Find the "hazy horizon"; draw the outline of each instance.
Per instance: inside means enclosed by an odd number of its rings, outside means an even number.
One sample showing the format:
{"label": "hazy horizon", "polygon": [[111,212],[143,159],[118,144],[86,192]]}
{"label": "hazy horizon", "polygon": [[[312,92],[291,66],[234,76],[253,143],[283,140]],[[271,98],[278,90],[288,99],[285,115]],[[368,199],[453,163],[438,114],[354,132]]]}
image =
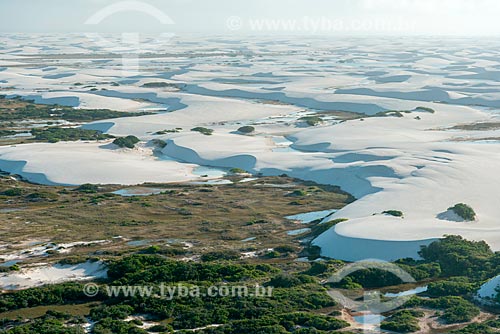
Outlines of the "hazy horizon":
{"label": "hazy horizon", "polygon": [[[318,0],[265,1],[259,0],[244,4],[240,1],[218,0],[213,1],[191,0],[173,0],[163,1],[155,0],[133,1],[101,0],[76,0],[71,2],[60,0],[39,1],[35,0],[20,0],[16,1],[0,0],[0,31],[4,33],[15,32],[35,32],[62,33],[97,31],[102,32],[161,32],[246,35],[250,34],[281,35],[444,35],[453,36],[500,35],[500,26],[496,20],[500,13],[500,3],[493,0],[447,0],[438,2],[431,0],[340,0],[336,1]],[[115,8],[108,8],[107,14],[103,14],[103,9],[114,4]],[[92,17],[95,21],[88,25]],[[155,17],[151,17],[152,12],[156,13]]]}

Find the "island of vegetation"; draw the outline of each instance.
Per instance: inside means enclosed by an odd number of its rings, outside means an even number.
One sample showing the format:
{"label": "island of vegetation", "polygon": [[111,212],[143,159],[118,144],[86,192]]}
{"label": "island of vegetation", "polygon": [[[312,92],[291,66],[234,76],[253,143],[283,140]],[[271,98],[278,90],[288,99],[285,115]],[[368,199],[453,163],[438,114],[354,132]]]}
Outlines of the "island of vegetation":
{"label": "island of vegetation", "polygon": [[136,144],[140,142],[140,139],[135,136],[131,135],[128,135],[130,136],[116,138],[112,143],[122,148],[127,148],[132,149],[134,148]]}
{"label": "island of vegetation", "polygon": [[46,141],[51,143],[55,143],[61,141],[74,141],[83,140],[88,141],[105,140],[114,137],[95,130],[89,130],[78,128],[69,128],[52,127],[48,128],[35,128],[31,130],[31,134],[33,135],[35,140],[40,141]]}
{"label": "island of vegetation", "polygon": [[448,209],[448,210],[452,211],[464,220],[467,221],[472,221],[476,220],[476,214],[474,210],[468,205],[463,203],[459,203]]}
{"label": "island of vegetation", "polygon": [[382,214],[390,215],[396,217],[403,217],[404,215],[402,211],[396,210],[385,210],[387,211],[383,211]]}
{"label": "island of vegetation", "polygon": [[243,126],[238,129],[238,132],[245,134],[249,134],[254,132],[255,130],[256,129],[252,126]]}
{"label": "island of vegetation", "polygon": [[317,116],[307,116],[299,118],[300,121],[304,121],[307,125],[312,126],[316,126],[322,123],[323,121],[323,119],[321,117]]}
{"label": "island of vegetation", "polygon": [[213,134],[214,130],[212,129],[207,128],[203,127],[194,127],[196,128],[192,128],[191,131],[196,132],[198,132],[204,135],[206,135],[208,136]]}
{"label": "island of vegetation", "polygon": [[113,118],[130,117],[146,115],[152,114],[148,112],[133,112],[135,113],[114,111],[106,109],[77,109],[70,107],[58,105],[47,105],[37,104],[30,100],[19,98],[8,98],[4,95],[0,95],[0,119],[3,121],[10,121],[32,119],[62,119],[68,121],[75,121],[79,122],[100,120]]}
{"label": "island of vegetation", "polygon": [[249,173],[245,170],[240,168],[232,168],[228,171],[232,174],[247,174]]}

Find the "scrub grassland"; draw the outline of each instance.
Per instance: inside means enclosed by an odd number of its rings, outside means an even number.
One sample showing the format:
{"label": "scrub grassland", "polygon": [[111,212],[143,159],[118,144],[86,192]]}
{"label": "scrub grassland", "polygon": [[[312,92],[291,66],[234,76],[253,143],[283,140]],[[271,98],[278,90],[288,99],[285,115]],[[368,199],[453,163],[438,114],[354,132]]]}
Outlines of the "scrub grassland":
{"label": "scrub grassland", "polygon": [[[8,242],[11,249],[26,241],[26,234],[39,241],[59,243],[86,242],[97,240],[108,240],[112,242],[94,246],[101,250],[119,250],[128,244],[146,244],[165,243],[167,239],[182,240],[193,245],[188,253],[194,255],[200,251],[232,249],[238,251],[249,248],[259,250],[283,245],[294,245],[294,237],[287,235],[287,231],[298,229],[305,226],[283,218],[288,215],[330,209],[338,209],[353,200],[351,196],[332,186],[323,186],[286,177],[262,177],[249,182],[237,183],[242,176],[229,177],[236,183],[225,185],[151,184],[146,186],[160,193],[152,196],[131,196],[125,197],[112,193],[125,187],[112,185],[69,187],[58,187],[35,185],[4,176],[0,180],[0,231],[3,242]],[[73,253],[88,253],[93,246],[87,246],[83,249],[75,249]],[[247,238],[256,238],[250,242],[241,242]]]}

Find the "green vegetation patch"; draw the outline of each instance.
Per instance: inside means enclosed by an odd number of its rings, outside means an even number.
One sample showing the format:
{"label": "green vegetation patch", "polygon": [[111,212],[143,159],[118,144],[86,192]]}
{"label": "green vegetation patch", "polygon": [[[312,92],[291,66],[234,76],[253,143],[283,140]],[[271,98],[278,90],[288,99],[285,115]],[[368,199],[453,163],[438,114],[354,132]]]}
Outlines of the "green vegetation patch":
{"label": "green vegetation patch", "polygon": [[[151,246],[141,251],[153,254],[118,255],[114,253],[108,258],[109,280],[105,283],[112,286],[156,286],[162,282],[174,286],[180,283],[187,286],[207,287],[212,285],[241,286],[253,287],[256,283],[265,288],[273,287],[273,295],[262,298],[239,297],[195,298],[175,297],[171,300],[143,295],[130,296],[118,295],[112,298],[99,294],[91,300],[83,296],[82,285],[76,283],[42,287],[0,295],[0,312],[7,312],[9,319],[0,321],[0,333],[12,334],[27,333],[43,333],[46,328],[52,333],[74,333],[70,331],[60,332],[61,327],[79,328],[81,319],[69,310],[76,305],[87,305],[91,320],[97,322],[95,333],[143,333],[140,320],[125,321],[128,317],[141,314],[156,322],[158,331],[185,333],[191,329],[217,324],[221,326],[199,329],[200,334],[334,333],[349,325],[337,317],[339,307],[327,294],[325,288],[319,282],[344,265],[341,261],[329,261],[310,263],[293,263],[278,259],[249,263],[237,258],[238,253],[232,250],[204,252],[204,262],[187,262],[168,259],[162,251],[170,247]],[[429,283],[428,298],[413,297],[399,310],[388,317],[382,324],[382,329],[403,333],[419,331],[418,319],[424,316],[420,309],[432,309],[441,322],[448,324],[463,324],[475,320],[480,313],[479,308],[470,301],[470,293],[485,280],[497,275],[500,258],[483,242],[472,242],[464,240],[460,237],[451,236],[423,248],[421,260],[404,259],[396,262],[400,266],[422,279],[432,278],[433,282]],[[384,276],[379,272],[365,271],[350,275],[346,287],[358,288],[362,285],[375,287],[379,284],[401,284],[388,275]],[[500,326],[499,320],[490,320],[480,324],[471,324],[452,333],[494,333]],[[51,305],[68,305],[69,314],[62,313],[56,309],[40,317],[41,306],[52,310]],[[38,318],[27,317],[22,321],[14,317],[17,310],[26,314],[31,308]],[[297,249],[286,244],[274,247],[281,252],[294,253]],[[471,271],[466,265],[474,263]],[[449,277],[442,281],[435,280],[444,277]]]}
{"label": "green vegetation patch", "polygon": [[[348,327],[348,323],[333,316],[322,313],[325,308],[329,314],[337,305],[327,294],[325,290],[313,277],[302,274],[284,274],[278,265],[258,264],[242,264],[227,261],[217,262],[199,263],[169,260],[157,255],[133,255],[109,261],[109,280],[107,284],[113,286],[129,285],[134,286],[147,285],[156,286],[155,293],[159,292],[160,283],[175,285],[181,283],[185,286],[197,286],[204,290],[212,285],[222,285],[247,286],[251,291],[257,282],[262,288],[272,292],[258,298],[251,295],[207,297],[202,294],[198,297],[188,298],[176,295],[171,299],[138,294],[134,296],[119,294],[111,298],[102,293],[90,299],[96,304],[88,304],[89,299],[83,295],[83,286],[79,284],[63,284],[47,287],[36,288],[0,295],[0,311],[9,312],[28,307],[33,308],[52,305],[72,305],[86,300],[90,319],[96,322],[93,332],[102,334],[117,333],[145,333],[139,326],[143,323],[139,320],[125,321],[128,317],[139,314],[146,315],[155,322],[158,330],[181,331],[217,324],[221,327],[198,330],[203,334],[233,334],[284,333],[313,330],[318,333],[324,333]],[[56,311],[52,311],[41,317],[22,321],[7,320],[0,322],[0,332],[8,334],[30,333],[51,333],[72,334],[81,333],[81,322],[77,316]],[[79,331],[61,331],[65,325]],[[270,290],[271,283],[277,284]]]}
{"label": "green vegetation patch", "polygon": [[8,130],[0,130],[0,137],[3,137],[15,135],[17,133],[16,131]]}
{"label": "green vegetation patch", "polygon": [[37,104],[33,101],[16,98],[8,99],[4,96],[0,94],[0,118],[4,121],[19,121],[29,119],[61,119],[69,121],[79,122],[99,120],[115,118],[139,116],[152,114],[147,112],[139,112],[135,113],[114,111],[106,109],[75,109],[71,107],[56,105],[49,105]]}
{"label": "green vegetation patch", "polygon": [[452,207],[448,208],[448,210],[450,210],[457,214],[459,216],[466,221],[474,221],[476,218],[476,214],[474,210],[468,205],[463,203],[459,203]]}
{"label": "green vegetation patch", "polygon": [[439,241],[434,242],[427,246],[423,247],[419,253],[426,261],[438,263],[442,272],[441,277],[455,277],[460,276],[467,277],[474,280],[485,280],[493,277],[498,274],[498,265],[500,258],[499,254],[495,254],[486,242],[482,241],[468,241],[459,236],[449,236]]}
{"label": "green vegetation patch", "polygon": [[154,135],[164,135],[170,133],[177,133],[183,130],[181,129],[183,128],[177,128],[173,129],[167,129],[155,132]]}
{"label": "green vegetation patch", "polygon": [[419,111],[421,111],[431,113],[435,113],[435,110],[433,109],[432,108],[419,106],[414,110]]}
{"label": "green vegetation patch", "polygon": [[476,323],[478,324],[471,324],[467,326],[462,329],[456,330],[449,332],[452,334],[494,334],[499,332],[495,330],[490,327],[486,324],[482,324]]}
{"label": "green vegetation patch", "polygon": [[208,136],[213,134],[214,130],[212,129],[207,128],[203,127],[196,127],[191,129],[191,131],[195,132],[199,132],[200,133]]}
{"label": "green vegetation patch", "polygon": [[129,135],[129,136],[117,138],[112,143],[122,148],[128,148],[132,149],[134,148],[136,144],[140,142],[140,139],[135,136],[131,135]]}
{"label": "green vegetation patch", "polygon": [[469,301],[459,296],[447,296],[433,299],[426,299],[418,297],[414,297],[404,305],[407,307],[418,307],[442,310],[444,311],[440,313],[440,319],[447,324],[464,323],[471,321],[480,314],[480,309]]}
{"label": "green vegetation patch", "polygon": [[322,123],[323,121],[323,119],[321,117],[317,116],[307,116],[299,118],[300,121],[304,121],[307,125],[312,126],[316,126]]}
{"label": "green vegetation patch", "polygon": [[478,123],[467,124],[457,125],[450,128],[452,130],[456,130],[475,131],[484,131],[495,130],[500,129],[500,122],[476,122]]}
{"label": "green vegetation patch", "polygon": [[467,278],[464,277],[460,279],[456,278],[453,280],[449,280],[434,282],[429,283],[428,288],[426,294],[432,297],[453,296],[464,296],[468,295],[472,293],[478,289],[478,284],[470,283]]}
{"label": "green vegetation patch", "polygon": [[256,129],[252,126],[243,126],[238,129],[238,132],[246,134],[253,133],[255,130]]}
{"label": "green vegetation patch", "polygon": [[235,260],[239,259],[242,255],[238,252],[233,250],[221,250],[219,251],[214,251],[206,253],[201,256],[201,260],[205,262],[215,261],[226,260]]}
{"label": "green vegetation patch", "polygon": [[158,82],[150,82],[143,84],[142,87],[147,88],[171,88],[179,90],[186,86],[184,85],[186,84],[178,83]]}
{"label": "green vegetation patch", "polygon": [[10,188],[0,193],[3,195],[11,197],[21,196],[23,194],[23,190],[20,188]]}
{"label": "green vegetation patch", "polygon": [[81,185],[74,190],[83,193],[97,193],[99,189],[98,185],[92,184],[83,184]]}
{"label": "green vegetation patch", "polygon": [[36,128],[31,130],[32,136],[33,134],[35,140],[42,141],[46,141],[51,143],[55,143],[61,141],[76,141],[81,140],[90,141],[105,140],[114,137],[95,130],[89,130],[78,128],[66,128],[52,127],[50,128],[42,129]]}
{"label": "green vegetation patch", "polygon": [[402,217],[404,216],[403,212],[402,212],[398,210],[386,210],[388,211],[383,211],[382,214],[385,214],[390,215],[396,217]]}
{"label": "green vegetation patch", "polygon": [[402,310],[395,313],[389,317],[381,323],[381,329],[387,330],[399,333],[410,333],[415,332],[420,330],[418,317],[419,319],[425,315],[423,312],[410,310]]}
{"label": "green vegetation patch", "polygon": [[228,171],[232,174],[247,174],[248,172],[246,170],[239,168],[232,168]]}

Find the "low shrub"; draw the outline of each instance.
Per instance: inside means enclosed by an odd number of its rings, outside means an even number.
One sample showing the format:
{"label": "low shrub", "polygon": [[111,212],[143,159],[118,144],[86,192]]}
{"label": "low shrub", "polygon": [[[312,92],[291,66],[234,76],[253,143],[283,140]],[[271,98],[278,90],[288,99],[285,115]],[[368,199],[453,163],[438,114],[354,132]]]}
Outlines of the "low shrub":
{"label": "low shrub", "polygon": [[315,126],[321,124],[323,121],[324,120],[320,117],[316,116],[304,116],[306,117],[302,117],[298,120],[303,121],[305,121],[307,125],[311,126]]}
{"label": "low shrub", "polygon": [[256,129],[252,126],[243,126],[238,129],[238,132],[246,134],[253,133],[255,130]]}
{"label": "low shrub", "polygon": [[140,141],[137,137],[130,135],[126,137],[121,137],[114,140],[113,143],[114,144],[122,148],[128,148],[133,149],[137,143],[141,142]]}
{"label": "low shrub", "polygon": [[191,129],[191,131],[195,132],[199,132],[200,133],[209,136],[207,135],[212,135],[214,131],[213,129],[209,129],[204,127],[196,127]]}
{"label": "low shrub", "polygon": [[403,212],[396,210],[389,210],[381,212],[384,214],[390,215],[396,217],[403,217]]}
{"label": "low shrub", "polygon": [[468,205],[463,203],[459,203],[452,207],[448,208],[448,210],[450,210],[457,214],[459,216],[466,221],[474,221],[476,218],[476,214],[474,210]]}

